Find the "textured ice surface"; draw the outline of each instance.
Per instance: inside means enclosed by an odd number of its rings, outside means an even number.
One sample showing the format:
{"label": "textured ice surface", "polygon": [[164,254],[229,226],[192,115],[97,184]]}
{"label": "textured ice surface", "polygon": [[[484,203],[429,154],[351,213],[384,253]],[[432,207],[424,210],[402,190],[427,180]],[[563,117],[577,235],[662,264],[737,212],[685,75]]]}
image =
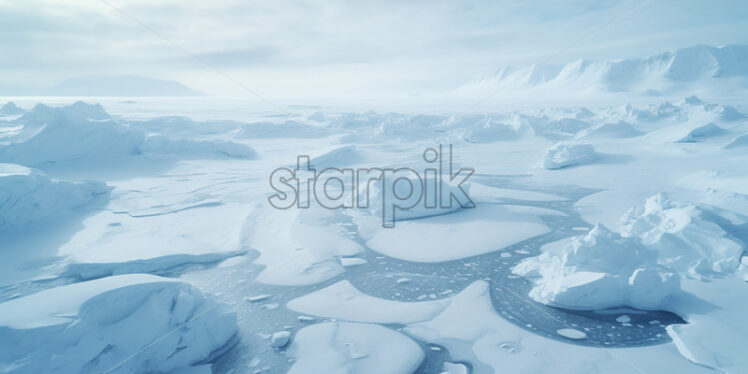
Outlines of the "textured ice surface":
{"label": "textured ice surface", "polygon": [[[186,369],[210,359],[215,354],[230,347],[237,332],[237,325],[233,314],[207,300],[199,290],[183,282],[144,274],[134,274],[106,278],[59,287],[43,291],[0,304],[0,363],[6,372],[15,373],[44,372],[48,373],[103,372],[112,369],[137,372],[168,372],[179,369]],[[157,346],[146,348],[153,340],[164,336]],[[204,317],[193,320],[198,314]],[[178,329],[183,323],[188,327]]]}
{"label": "textured ice surface", "polygon": [[635,239],[624,238],[601,225],[597,225],[587,233],[566,241],[548,246],[541,255],[527,259],[512,269],[514,273],[527,277],[536,277],[530,296],[539,302],[570,309],[594,310],[622,306],[628,306],[640,309],[667,309],[668,299],[680,290],[680,276],[671,269],[658,265],[657,251],[647,248]]}

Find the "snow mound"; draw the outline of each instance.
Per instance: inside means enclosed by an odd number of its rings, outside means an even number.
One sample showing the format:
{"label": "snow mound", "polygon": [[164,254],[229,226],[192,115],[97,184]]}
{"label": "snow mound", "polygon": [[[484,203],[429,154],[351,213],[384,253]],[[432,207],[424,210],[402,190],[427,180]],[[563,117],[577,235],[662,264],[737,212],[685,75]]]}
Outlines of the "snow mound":
{"label": "snow mound", "polygon": [[615,123],[605,123],[601,125],[590,128],[580,133],[580,138],[602,139],[603,138],[628,138],[635,137],[645,134],[633,127],[630,123],[624,121],[620,121]]}
{"label": "snow mound", "polygon": [[345,145],[321,150],[312,155],[311,154],[310,166],[320,171],[326,168],[338,168],[352,164],[361,159],[360,155],[355,145]]}
{"label": "snow mound", "polygon": [[748,134],[737,137],[737,138],[734,139],[723,148],[729,149],[736,148],[741,148],[748,147]]}
{"label": "snow mound", "polygon": [[698,127],[690,131],[687,135],[676,141],[676,143],[682,143],[697,142],[713,137],[722,135],[726,133],[727,131],[713,123],[708,123],[708,124]]}
{"label": "snow mound", "polygon": [[53,221],[84,207],[107,198],[110,189],[104,184],[99,182],[69,182],[52,180],[41,171],[17,165],[0,163],[0,232],[29,225]]}
{"label": "snow mound", "polygon": [[424,358],[424,353],[418,344],[403,334],[379,325],[356,323],[334,322],[317,324],[303,328],[297,333],[287,354],[296,360],[288,374],[317,373],[397,374],[415,372]]}
{"label": "snow mound", "polygon": [[592,145],[588,144],[567,144],[559,143],[548,149],[542,161],[542,167],[546,169],[552,170],[591,163],[598,157]]}
{"label": "snow mound", "polygon": [[227,157],[250,158],[255,156],[254,150],[249,146],[214,140],[199,141],[167,138],[159,135],[149,137],[144,131],[113,121],[100,104],[92,105],[79,102],[69,106],[60,108],[51,108],[40,104],[17,121],[24,126],[23,135],[11,140],[6,146],[0,145],[0,161],[12,162],[42,168],[56,164],[70,162],[78,162],[96,165],[109,165],[113,163],[130,160],[134,157],[144,155],[178,155],[182,157]]}
{"label": "snow mound", "polygon": [[711,208],[671,200],[664,194],[660,193],[647,199],[643,207],[639,207],[629,210],[622,218],[621,232],[623,236],[639,239],[643,244],[659,253],[660,262],[682,272],[697,276],[734,273],[740,264],[740,260],[746,245],[731,235],[720,223],[723,219]]}
{"label": "snow mound", "polygon": [[[0,304],[0,367],[11,373],[63,373],[104,372],[118,366],[122,372],[168,372],[207,363],[233,344],[238,330],[235,315],[227,312],[206,299],[198,289],[184,282],[143,274],[135,274],[106,278],[49,289]],[[175,329],[187,322],[188,329]],[[125,361],[131,354],[140,353]],[[157,343],[147,346],[162,337]]]}
{"label": "snow mound", "polygon": [[667,305],[664,300],[680,290],[680,277],[669,269],[657,264],[657,252],[647,248],[634,239],[622,237],[601,225],[597,225],[587,233],[572,239],[564,245],[556,248],[544,248],[544,252],[539,256],[528,258],[513,268],[514,274],[534,278],[534,286],[528,295],[538,302],[564,308],[579,310],[592,310],[623,306],[652,310],[664,309]]}

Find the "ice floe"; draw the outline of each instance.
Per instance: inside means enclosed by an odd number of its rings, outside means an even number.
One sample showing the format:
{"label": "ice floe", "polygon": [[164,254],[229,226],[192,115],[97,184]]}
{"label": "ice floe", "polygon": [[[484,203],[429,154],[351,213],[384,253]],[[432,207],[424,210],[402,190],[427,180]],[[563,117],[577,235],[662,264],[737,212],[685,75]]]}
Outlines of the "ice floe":
{"label": "ice floe", "polygon": [[295,336],[287,354],[296,360],[288,374],[317,373],[397,374],[414,372],[424,359],[424,353],[418,344],[403,334],[379,325],[344,322],[331,322],[312,325],[301,329]]}

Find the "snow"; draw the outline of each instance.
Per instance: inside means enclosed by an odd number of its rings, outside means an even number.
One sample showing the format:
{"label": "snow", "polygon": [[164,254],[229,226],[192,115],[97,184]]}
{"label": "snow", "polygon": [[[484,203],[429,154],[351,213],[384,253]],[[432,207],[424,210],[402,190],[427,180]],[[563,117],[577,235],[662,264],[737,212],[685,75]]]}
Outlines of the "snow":
{"label": "snow", "polygon": [[584,332],[574,329],[568,328],[565,328],[557,330],[557,333],[562,336],[566,337],[570,339],[582,339],[586,338],[586,334]]}
{"label": "snow", "polygon": [[470,196],[471,183],[457,184],[459,177],[453,184],[446,178],[437,178],[431,175],[415,176],[409,175],[383,175],[381,179],[367,182],[360,178],[356,196],[357,202],[356,207],[368,209],[373,216],[380,217],[380,221],[390,223],[396,223],[401,221],[419,219],[446,214],[474,207],[474,203],[464,198]]}
{"label": "snow", "polygon": [[547,150],[542,162],[542,167],[552,170],[587,164],[592,162],[598,157],[592,145],[586,144],[565,144],[559,143]]}
{"label": "snow", "polygon": [[[366,240],[366,245],[373,250],[385,255],[408,261],[432,263],[459,259],[496,251],[516,243],[548,232],[549,228],[543,222],[540,217],[541,213],[510,205],[492,205],[484,204],[472,209],[467,209],[454,213],[415,220],[400,222],[393,228],[384,228],[380,226],[381,221],[371,217],[356,217],[360,235]],[[463,246],[464,238],[471,238],[471,245],[467,247]]]}
{"label": "snow", "polygon": [[338,147],[319,150],[312,154],[311,157],[310,164],[312,168],[316,168],[318,172],[326,168],[341,168],[352,164],[360,160],[361,157],[355,145],[347,145]]}
{"label": "snow", "polygon": [[[507,69],[501,75],[534,86],[543,99],[562,92],[594,95],[594,100],[490,105],[457,117],[450,107],[361,109],[342,106],[289,106],[289,115],[251,109],[245,101],[210,97],[190,100],[96,98],[104,105],[68,104],[72,99],[39,100],[13,97],[21,109],[0,118],[0,168],[0,222],[13,222],[0,229],[1,281],[0,321],[18,324],[18,335],[0,334],[0,371],[46,372],[53,360],[63,372],[75,372],[103,350],[99,342],[112,346],[89,371],[101,372],[186,319],[170,302],[203,311],[213,305],[204,292],[228,303],[191,322],[203,327],[181,329],[134,358],[124,371],[183,372],[237,371],[314,372],[443,370],[447,371],[559,373],[610,372],[742,373],[748,365],[744,360],[747,269],[748,175],[745,170],[745,107],[731,85],[745,79],[737,62],[743,49],[699,48],[631,62],[575,62],[561,68]],[[455,166],[474,168],[468,192],[476,208],[411,208],[400,211],[394,228],[384,227],[380,207],[388,192],[374,185],[375,205],[362,209],[325,209],[313,202],[309,208],[275,209],[268,205],[268,176],[275,168],[295,165],[296,155],[311,155],[314,167],[423,168],[425,148],[453,144]],[[616,337],[662,328],[653,345],[594,341],[601,328],[615,328]],[[631,308],[672,311],[688,323],[664,327],[665,316],[640,328],[640,319],[652,313]],[[517,294],[505,305],[505,281],[513,292],[529,292],[532,299],[558,308],[548,308]],[[556,316],[574,319],[590,313],[601,322],[559,323]],[[226,307],[239,314],[240,330],[224,319]],[[39,304],[38,312],[17,313],[19,303]],[[214,340],[205,330],[212,322],[221,325]],[[548,148],[551,170],[537,164]],[[708,94],[713,87],[726,88],[722,96]],[[222,355],[237,339],[242,341],[230,354]],[[670,96],[692,85],[700,90]],[[113,318],[91,320],[96,311]],[[21,205],[3,204],[6,194]],[[527,279],[504,273],[511,267]],[[85,352],[55,357],[51,352]],[[173,278],[135,274],[144,272]]]}
{"label": "snow", "polygon": [[15,229],[20,229],[28,225],[51,223],[58,219],[63,219],[76,211],[84,210],[88,207],[95,207],[97,202],[108,200],[109,188],[103,183],[90,181],[84,182],[69,182],[53,180],[41,171],[13,164],[0,163],[0,232]]}
{"label": "snow", "polygon": [[150,135],[143,131],[115,121],[99,104],[91,105],[81,102],[72,105],[53,109],[39,104],[17,121],[24,125],[24,131],[11,139],[8,145],[0,144],[0,161],[17,163],[43,169],[54,168],[67,164],[84,165],[88,168],[105,168],[126,162],[133,162],[134,158],[146,156],[176,156],[188,158],[253,158],[257,156],[252,148],[246,145],[219,140],[203,140],[173,139],[158,135]]}
{"label": "snow", "polygon": [[709,87],[716,93],[718,89],[727,90],[742,89],[748,72],[745,68],[748,58],[748,45],[730,45],[719,47],[696,45],[641,58],[606,61],[577,60],[563,65],[506,66],[494,74],[481,74],[457,89],[455,93],[474,96],[486,95],[501,88],[509,88],[513,96],[543,93],[544,97],[549,95],[549,91],[567,95],[582,93],[592,96],[600,93],[655,94],[668,94],[689,93]]}
{"label": "snow", "polygon": [[[120,370],[141,372],[148,371],[167,372],[179,369],[185,369],[210,359],[216,353],[233,344],[237,328],[235,316],[207,300],[199,290],[183,282],[144,274],[134,274],[105,278],[53,288],[0,304],[0,328],[3,337],[0,341],[0,361],[8,372],[35,372],[64,373],[89,371],[102,372],[113,368],[121,363]],[[174,332],[127,361],[123,360],[173,330]],[[173,329],[187,323],[190,329]]]}
{"label": "snow", "polygon": [[552,248],[545,247],[541,255],[525,259],[512,270],[515,274],[527,277],[535,277],[534,286],[530,292],[529,296],[540,303],[571,309],[592,310],[623,306],[628,306],[640,309],[667,309],[668,298],[677,294],[680,289],[680,279],[678,274],[671,269],[657,264],[657,252],[644,246],[634,239],[624,238],[601,225],[597,225],[587,233],[574,238],[567,242],[558,243]]}
{"label": "snow", "polygon": [[694,142],[703,141],[709,138],[718,136],[722,135],[727,132],[722,128],[713,123],[708,123],[708,124],[698,127],[690,131],[687,135],[682,138],[677,140],[676,142]]}
{"label": "snow", "polygon": [[358,290],[349,281],[343,280],[318,291],[290,300],[286,307],[294,311],[324,317],[362,322],[391,323],[407,323],[431,319],[444,309],[449,302],[445,300],[413,303],[406,303],[377,298],[365,294]]}
{"label": "snow", "polygon": [[289,331],[280,331],[275,333],[274,333],[271,338],[271,343],[273,347],[277,348],[281,348],[285,346],[289,343],[291,335]]}
{"label": "snow", "polygon": [[683,273],[688,273],[695,276],[723,275],[736,272],[746,246],[744,242],[736,238],[723,228],[718,209],[671,200],[664,194],[660,193],[647,199],[643,207],[632,208],[622,219],[623,223],[621,231],[624,236],[637,238],[645,245],[657,251],[660,258],[660,262]]}
{"label": "snow", "polygon": [[[279,210],[265,205],[257,205],[246,219],[242,235],[242,243],[259,251],[262,255],[254,262],[268,266],[260,276],[262,283],[282,285],[291,285],[312,284],[322,282],[342,273],[344,269],[335,257],[342,256],[354,256],[363,252],[362,246],[344,235],[347,230],[338,222],[343,218],[339,211],[328,210],[320,208]],[[283,266],[283,271],[277,273],[274,268]]]}
{"label": "snow", "polygon": [[378,325],[344,322],[332,322],[312,325],[302,329],[297,333],[287,354],[296,360],[288,374],[313,373],[330,373],[395,374],[414,372],[424,359],[424,353],[416,343],[403,334]]}

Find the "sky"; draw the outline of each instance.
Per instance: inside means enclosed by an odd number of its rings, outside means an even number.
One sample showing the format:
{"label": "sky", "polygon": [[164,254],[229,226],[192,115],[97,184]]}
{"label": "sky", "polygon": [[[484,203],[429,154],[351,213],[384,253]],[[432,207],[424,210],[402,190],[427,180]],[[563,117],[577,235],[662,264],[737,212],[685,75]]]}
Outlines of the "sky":
{"label": "sky", "polygon": [[[22,95],[40,92],[69,78],[91,75],[129,74],[177,81],[207,94],[218,96],[250,95],[241,85],[266,97],[415,97],[454,89],[479,74],[493,71],[505,65],[532,65],[564,51],[550,62],[563,63],[579,59],[610,59],[640,57],[695,44],[748,44],[748,2],[741,0],[704,0],[456,1],[267,0],[263,1],[103,0],[0,0],[0,95]],[[635,13],[628,12],[644,3]]]}

